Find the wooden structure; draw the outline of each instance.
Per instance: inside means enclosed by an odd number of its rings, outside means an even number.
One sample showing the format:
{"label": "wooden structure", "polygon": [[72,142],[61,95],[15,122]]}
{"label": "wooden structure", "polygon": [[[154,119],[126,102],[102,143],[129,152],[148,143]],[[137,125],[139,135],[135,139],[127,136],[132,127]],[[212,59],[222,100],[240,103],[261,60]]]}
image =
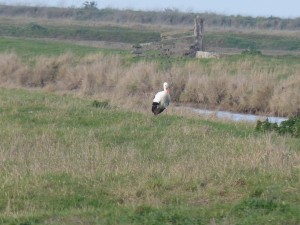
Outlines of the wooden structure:
{"label": "wooden structure", "polygon": [[[132,52],[134,56],[144,56],[143,52],[152,49],[160,49],[160,54],[164,57],[169,57],[172,55],[180,55],[187,56],[196,57],[197,53],[199,58],[209,55],[200,53],[205,51],[203,38],[204,36],[204,19],[197,15],[194,20],[194,28],[193,28],[187,30],[183,29],[178,31],[173,30],[167,31],[161,33],[161,41],[157,43],[145,43],[133,46],[133,50]],[[142,46],[148,46],[147,49],[142,49]]]}
{"label": "wooden structure", "polygon": [[194,30],[195,41],[195,45],[194,46],[195,50],[200,51],[204,51],[203,36],[203,29],[204,19],[203,19],[198,16],[197,16],[194,21],[195,21]]}

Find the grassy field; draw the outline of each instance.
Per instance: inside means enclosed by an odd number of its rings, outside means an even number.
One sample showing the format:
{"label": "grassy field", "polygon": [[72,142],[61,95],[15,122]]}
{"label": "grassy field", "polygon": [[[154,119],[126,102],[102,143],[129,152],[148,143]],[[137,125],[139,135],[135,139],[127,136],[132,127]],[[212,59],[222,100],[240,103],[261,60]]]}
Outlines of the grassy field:
{"label": "grassy field", "polygon": [[38,56],[58,56],[70,52],[76,56],[81,57],[90,54],[101,53],[105,54],[110,53],[116,53],[120,55],[128,54],[128,51],[122,49],[118,50],[92,47],[79,45],[75,43],[68,43],[61,41],[48,40],[38,39],[11,38],[4,37],[0,37],[0,52],[4,53],[8,53],[13,52],[22,57],[26,62],[28,59],[32,59]]}
{"label": "grassy field", "polygon": [[299,140],[287,136],[281,137],[274,134],[254,134],[254,125],[215,121],[178,115],[163,115],[155,117],[147,113],[136,113],[119,109],[106,102],[92,99],[85,99],[36,91],[0,88],[0,139],[0,224],[161,224],[300,224]]}
{"label": "grassy field", "polygon": [[[132,44],[140,43],[156,41],[160,41],[160,33],[154,31],[142,29],[138,29],[129,27],[116,26],[104,25],[94,26],[74,24],[45,24],[37,22],[28,22],[29,23],[16,22],[12,20],[3,20],[0,24],[0,35],[3,36],[35,38],[55,38],[77,40],[87,40],[108,41],[128,43],[134,43]],[[34,21],[37,19],[32,19]]]}
{"label": "grassy field", "polygon": [[[19,18],[16,19],[3,17],[0,23],[0,35],[4,36],[24,38],[49,38],[65,40],[69,40],[102,41],[119,42],[131,44],[154,42],[160,43],[161,39],[160,34],[169,30],[174,33],[173,38],[178,38],[184,36],[193,36],[192,25],[190,27],[174,26],[144,25],[115,23],[109,24],[108,22],[104,23],[100,21],[87,21],[61,20],[47,20],[40,18],[30,18],[26,17],[22,20]],[[205,46],[209,48],[255,49],[264,50],[273,50],[299,52],[300,48],[300,40],[298,31],[274,31],[254,29],[250,30],[244,29],[230,29],[206,27],[205,36]],[[194,42],[193,38],[189,38],[190,46]]]}
{"label": "grassy field", "polygon": [[[241,124],[202,118],[183,111],[176,111],[172,106],[177,105],[192,104],[206,108],[223,109],[239,112],[287,116],[299,112],[300,97],[299,56],[295,55],[274,56],[241,54],[225,55],[218,59],[199,59],[177,56],[163,57],[152,49],[146,57],[133,57],[127,49],[113,49],[79,45],[79,40],[122,41],[127,45],[159,40],[159,34],[154,26],[145,31],[139,26],[86,25],[80,22],[65,20],[62,26],[56,21],[42,19],[21,21],[17,19],[1,19],[0,26],[0,154],[0,224],[20,225],[127,224],[231,224],[300,224],[300,140],[287,135],[282,137],[274,133],[255,133],[255,124]],[[217,47],[253,48],[291,50],[299,50],[299,38],[296,33],[235,33],[208,31],[208,43]],[[156,117],[151,114],[150,109],[153,94],[159,90],[163,81],[168,81],[171,86],[172,104],[167,113]]]}
{"label": "grassy field", "polygon": [[248,32],[228,31],[222,32],[211,32],[207,33],[206,38],[206,42],[207,46],[214,47],[232,48],[245,49],[274,50],[299,51],[300,49],[300,43],[299,34],[295,33],[294,35],[289,35],[289,32],[282,32],[280,35],[275,32],[263,33],[259,31],[253,31],[252,33]]}

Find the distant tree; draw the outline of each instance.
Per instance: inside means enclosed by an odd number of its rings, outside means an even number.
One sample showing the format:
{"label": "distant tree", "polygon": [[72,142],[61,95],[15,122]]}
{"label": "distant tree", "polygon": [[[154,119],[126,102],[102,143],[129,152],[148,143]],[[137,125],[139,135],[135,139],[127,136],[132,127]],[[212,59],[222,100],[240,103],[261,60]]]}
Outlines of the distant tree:
{"label": "distant tree", "polygon": [[87,9],[96,9],[97,7],[97,2],[93,1],[85,1],[83,4],[84,8]]}

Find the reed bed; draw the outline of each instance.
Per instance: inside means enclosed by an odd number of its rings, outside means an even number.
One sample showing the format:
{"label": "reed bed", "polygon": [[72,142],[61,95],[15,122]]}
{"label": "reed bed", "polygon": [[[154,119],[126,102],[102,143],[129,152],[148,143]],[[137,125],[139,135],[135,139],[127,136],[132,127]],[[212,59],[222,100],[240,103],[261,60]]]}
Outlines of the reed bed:
{"label": "reed bed", "polygon": [[135,63],[124,63],[124,59],[118,56],[96,54],[86,56],[80,59],[69,53],[56,57],[49,57],[41,56],[36,58],[34,65],[30,67],[22,62],[16,54],[1,54],[0,82],[2,86],[11,85],[33,88],[42,88],[48,91],[61,91],[74,92],[78,94],[98,96],[110,100],[113,104],[141,110],[147,110],[154,94],[161,89],[163,80],[171,83],[173,103],[194,104],[204,108],[230,110],[235,112],[290,116],[298,113],[300,100],[299,89],[299,64],[293,64],[286,60],[280,60],[275,58],[251,57],[242,57],[234,60],[227,58],[202,62],[196,61],[189,61],[179,66],[174,63],[166,69],[161,69],[161,63],[142,61]]}

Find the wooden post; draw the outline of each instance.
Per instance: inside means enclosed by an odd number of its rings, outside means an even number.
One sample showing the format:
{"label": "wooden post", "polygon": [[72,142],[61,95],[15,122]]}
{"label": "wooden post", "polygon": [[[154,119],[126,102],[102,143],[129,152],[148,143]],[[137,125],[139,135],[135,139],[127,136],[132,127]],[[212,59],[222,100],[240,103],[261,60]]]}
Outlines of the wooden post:
{"label": "wooden post", "polygon": [[203,36],[203,29],[204,19],[203,19],[198,16],[197,16],[194,21],[195,21],[194,33],[195,39],[195,46],[198,51],[204,51]]}

